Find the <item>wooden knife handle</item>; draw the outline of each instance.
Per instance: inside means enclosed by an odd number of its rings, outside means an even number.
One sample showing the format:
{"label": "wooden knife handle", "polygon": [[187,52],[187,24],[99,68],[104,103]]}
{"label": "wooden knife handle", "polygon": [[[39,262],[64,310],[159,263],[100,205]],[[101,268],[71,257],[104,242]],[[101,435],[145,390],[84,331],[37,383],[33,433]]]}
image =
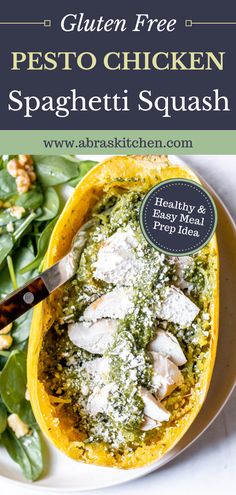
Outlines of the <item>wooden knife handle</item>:
{"label": "wooden knife handle", "polygon": [[43,279],[39,276],[32,280],[27,284],[19,289],[10,294],[10,295],[0,302],[0,330],[18,318],[30,309],[47,297],[49,293],[44,283]]}

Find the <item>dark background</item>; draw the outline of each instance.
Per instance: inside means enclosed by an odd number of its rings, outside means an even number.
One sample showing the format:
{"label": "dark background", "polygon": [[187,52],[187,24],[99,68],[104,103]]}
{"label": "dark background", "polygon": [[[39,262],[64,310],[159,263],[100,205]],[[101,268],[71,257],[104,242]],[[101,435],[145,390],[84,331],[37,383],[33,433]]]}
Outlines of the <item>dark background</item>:
{"label": "dark background", "polygon": [[[151,129],[235,129],[236,91],[235,87],[236,37],[236,26],[195,26],[189,29],[184,26],[184,19],[192,19],[196,21],[236,21],[236,4],[231,0],[218,3],[214,1],[180,1],[120,0],[116,2],[101,0],[74,1],[76,0],[58,1],[40,0],[40,2],[15,1],[1,2],[0,13],[0,21],[37,20],[52,19],[52,28],[46,28],[42,26],[0,26],[0,129]],[[201,96],[211,94],[213,89],[219,88],[221,94],[228,96],[231,112],[175,112],[171,118],[162,118],[158,111],[140,112],[134,109],[130,112],[73,112],[69,118],[58,118],[50,112],[36,112],[31,119],[23,118],[22,112],[8,112],[8,93],[13,89],[19,89],[26,95],[67,95],[70,88],[76,88],[78,93],[86,96],[112,94],[128,88],[131,107],[137,99],[136,95],[143,89],[151,89],[155,95],[196,95]],[[11,51],[26,51],[93,51],[99,60],[108,51],[226,51],[224,72],[216,70],[210,71],[138,71],[114,72],[105,70],[100,62],[92,71],[55,71],[11,72]],[[93,33],[63,32],[60,27],[61,18],[66,14],[83,12],[89,17],[126,18],[129,25],[133,25],[136,13],[149,13],[150,17],[165,18],[177,18],[177,26],[174,32],[170,33],[147,32],[133,33],[128,30],[123,33]]]}

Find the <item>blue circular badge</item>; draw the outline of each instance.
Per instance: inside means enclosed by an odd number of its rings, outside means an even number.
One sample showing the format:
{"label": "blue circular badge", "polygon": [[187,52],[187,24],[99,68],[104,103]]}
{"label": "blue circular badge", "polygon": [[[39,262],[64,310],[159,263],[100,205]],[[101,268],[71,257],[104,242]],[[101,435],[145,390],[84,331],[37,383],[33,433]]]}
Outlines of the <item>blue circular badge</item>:
{"label": "blue circular badge", "polygon": [[215,231],[217,222],[217,212],[215,204],[208,191],[196,182],[185,179],[170,179],[162,182],[153,187],[145,197],[142,203],[140,211],[140,223],[143,234],[149,243],[155,248],[167,254],[180,256],[195,253],[208,243]]}

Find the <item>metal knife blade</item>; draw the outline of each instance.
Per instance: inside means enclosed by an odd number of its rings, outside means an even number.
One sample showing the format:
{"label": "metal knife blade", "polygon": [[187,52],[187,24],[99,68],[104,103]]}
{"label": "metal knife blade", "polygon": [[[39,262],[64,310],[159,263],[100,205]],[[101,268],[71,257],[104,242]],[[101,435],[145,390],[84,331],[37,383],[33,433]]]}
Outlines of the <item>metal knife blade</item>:
{"label": "metal knife blade", "polygon": [[73,277],[76,271],[79,261],[87,240],[89,230],[94,222],[91,220],[86,222],[76,235],[73,241],[71,251],[59,261],[19,289],[16,290],[0,302],[0,330],[15,320],[44,299],[51,293]]}
{"label": "metal knife blade", "polygon": [[62,285],[70,279],[74,275],[76,270],[76,266],[72,252],[71,252],[54,265],[46,270],[41,274],[41,278],[43,281],[49,293],[51,293]]}

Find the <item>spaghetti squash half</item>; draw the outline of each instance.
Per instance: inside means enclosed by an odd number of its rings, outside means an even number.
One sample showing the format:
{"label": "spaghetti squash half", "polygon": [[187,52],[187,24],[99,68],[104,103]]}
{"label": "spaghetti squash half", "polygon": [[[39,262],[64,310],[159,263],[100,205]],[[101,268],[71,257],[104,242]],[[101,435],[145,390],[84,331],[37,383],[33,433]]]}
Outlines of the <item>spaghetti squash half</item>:
{"label": "spaghetti squash half", "polygon": [[210,382],[215,359],[218,330],[218,256],[216,236],[200,251],[190,256],[178,257],[167,256],[151,247],[142,235],[139,223],[139,211],[143,197],[156,183],[173,178],[183,178],[200,181],[189,168],[171,164],[166,156],[148,156],[118,156],[110,158],[94,167],[78,185],[63,211],[53,231],[44,267],[46,269],[63,257],[71,248],[72,242],[79,230],[87,221],[91,219],[87,242],[79,259],[76,274],[71,280],[35,308],[31,330],[28,355],[28,385],[32,406],[39,425],[44,433],[56,446],[73,459],[83,462],[122,468],[136,468],[159,459],[180,440],[196,417],[205,399]]}

